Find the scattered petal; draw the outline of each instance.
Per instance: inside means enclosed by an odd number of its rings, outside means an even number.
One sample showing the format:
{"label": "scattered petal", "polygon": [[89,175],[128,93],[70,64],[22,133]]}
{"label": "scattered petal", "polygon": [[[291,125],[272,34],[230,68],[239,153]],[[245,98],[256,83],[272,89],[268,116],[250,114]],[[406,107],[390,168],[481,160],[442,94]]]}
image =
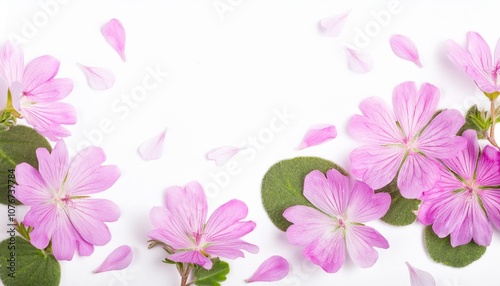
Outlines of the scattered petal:
{"label": "scattered petal", "polygon": [[373,61],[370,55],[362,51],[356,50],[348,47],[344,47],[347,58],[349,67],[352,71],[363,74],[368,72],[372,70],[373,66]]}
{"label": "scattered petal", "polygon": [[287,260],[280,256],[272,256],[266,260],[261,264],[253,275],[249,279],[245,280],[247,283],[256,282],[269,282],[278,281],[284,278],[288,275],[289,271],[289,264]]}
{"label": "scattered petal", "polygon": [[327,35],[331,37],[338,37],[341,33],[343,29],[349,14],[350,14],[350,10],[343,13],[333,16],[322,19],[319,23],[319,26],[322,31]]}
{"label": "scattered petal", "polygon": [[154,160],[158,159],[163,155],[164,147],[164,141],[167,129],[163,131],[163,132],[152,138],[151,138],[142,144],[139,148],[139,152],[141,156],[144,160]]}
{"label": "scattered petal", "polygon": [[125,52],[124,52],[126,37],[125,31],[120,21],[116,19],[112,19],[102,27],[102,33],[104,37],[108,43],[120,56],[123,62],[126,62]]}
{"label": "scattered petal", "polygon": [[435,280],[432,275],[425,271],[415,268],[412,266],[407,262],[405,262],[409,270],[410,274],[410,280],[411,286],[435,286],[436,284]]}
{"label": "scattered petal", "polygon": [[419,58],[419,54],[416,46],[414,42],[409,38],[405,36],[401,35],[393,35],[390,39],[391,48],[395,55],[403,59],[410,61],[414,63],[421,68],[423,67],[421,63]]}
{"label": "scattered petal", "polygon": [[108,89],[112,87],[115,81],[115,77],[112,71],[106,68],[95,67],[91,67],[85,66],[79,63],[78,65],[84,73],[87,79],[87,81],[90,87],[96,90],[104,90]]}
{"label": "scattered petal", "polygon": [[122,245],[110,253],[103,262],[94,272],[97,273],[114,270],[120,270],[124,269],[129,266],[132,261],[133,257],[133,253],[131,248],[127,245]]}
{"label": "scattered petal", "polygon": [[317,125],[310,128],[305,135],[301,143],[298,147],[299,150],[301,150],[309,147],[318,145],[333,139],[337,137],[337,131],[335,125]]}
{"label": "scattered petal", "polygon": [[209,160],[213,160],[217,166],[222,166],[228,161],[235,155],[243,149],[244,148],[228,146],[223,146],[221,147],[215,148],[211,150],[206,154],[206,158]]}

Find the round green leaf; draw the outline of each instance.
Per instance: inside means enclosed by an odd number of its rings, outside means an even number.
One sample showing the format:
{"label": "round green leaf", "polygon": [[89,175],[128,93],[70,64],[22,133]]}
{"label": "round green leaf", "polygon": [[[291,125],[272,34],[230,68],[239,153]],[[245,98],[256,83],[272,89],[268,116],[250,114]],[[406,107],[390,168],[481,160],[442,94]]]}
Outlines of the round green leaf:
{"label": "round green leaf", "polygon": [[389,193],[391,197],[391,205],[389,209],[385,215],[380,219],[389,224],[397,226],[403,226],[411,224],[416,220],[416,216],[415,212],[417,211],[420,201],[416,199],[407,199],[401,196],[400,192],[397,186],[397,177],[391,183],[384,187],[376,191],[376,193],[383,192]]}
{"label": "round green leaf", "polygon": [[213,265],[210,270],[205,269],[201,267],[196,267],[194,271],[194,276],[195,282],[194,280],[195,285],[202,286],[221,286],[220,282],[226,281],[228,273],[229,275],[230,269],[229,264],[217,258],[212,259]]}
{"label": "round green leaf", "polygon": [[424,233],[425,245],[429,254],[434,261],[448,266],[457,267],[464,267],[479,259],[486,251],[486,247],[477,245],[475,242],[471,241],[470,243],[456,247],[452,247],[450,243],[450,237],[440,238],[433,231],[431,226],[427,226]]}
{"label": "round green leaf", "polygon": [[[7,131],[0,132],[0,203],[4,204],[8,204],[10,198],[12,202],[12,197],[9,197],[8,189],[12,189],[13,178],[12,177],[13,171],[19,163],[25,162],[31,165],[35,168],[38,168],[38,163],[35,152],[37,148],[43,147],[51,151],[51,147],[47,140],[33,129],[25,126],[16,125],[18,126],[13,126]],[[20,204],[16,199],[15,204]]]}
{"label": "round green leaf", "polygon": [[347,172],[333,162],[315,157],[299,157],[281,161],[272,166],[263,178],[262,187],[262,199],[264,207],[271,220],[280,230],[285,231],[292,224],[281,215],[289,207],[297,205],[302,205],[314,207],[303,195],[303,187],[305,176],[313,170],[318,170],[324,173],[330,169],[334,168],[346,176]]}
{"label": "round green leaf", "polygon": [[0,243],[0,278],[5,286],[37,286],[41,285],[48,286],[55,286],[59,285],[61,272],[59,263],[54,256],[47,254],[31,245],[29,242],[18,236],[5,240]]}

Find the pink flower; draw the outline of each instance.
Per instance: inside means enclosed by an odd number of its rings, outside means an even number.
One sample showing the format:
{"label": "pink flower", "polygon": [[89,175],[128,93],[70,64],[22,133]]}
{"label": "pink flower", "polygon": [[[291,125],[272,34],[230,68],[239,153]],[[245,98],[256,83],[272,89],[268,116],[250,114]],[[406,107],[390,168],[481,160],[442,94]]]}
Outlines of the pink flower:
{"label": "pink flower", "polygon": [[472,130],[466,130],[462,135],[467,141],[467,147],[459,153],[456,157],[443,160],[444,167],[440,168],[440,173],[441,178],[433,189],[423,194],[421,198],[423,200],[418,212],[418,218],[424,225],[431,225],[435,233],[442,238],[450,235],[451,244],[453,247],[466,244],[473,240],[479,245],[488,246],[492,238],[492,223],[495,228],[500,229],[500,152],[493,147],[487,145],[481,153],[478,143],[476,132]]}
{"label": "pink flower", "polygon": [[[55,78],[59,68],[59,61],[51,56],[45,56],[39,57],[24,66],[24,58],[22,49],[12,43],[6,42],[0,51],[0,82],[5,81],[11,94],[12,108],[0,106],[0,115],[4,109],[11,112],[17,117],[24,117],[28,123],[34,127],[36,131],[53,141],[57,141],[60,138],[70,135],[70,132],[61,126],[64,124],[74,124],[76,121],[76,110],[70,105],[58,101],[64,98],[72,91],[73,83],[70,79]],[[0,91],[0,103],[4,103],[7,96],[3,87]]]}
{"label": "pink flower", "polygon": [[317,170],[313,171],[306,176],[304,184],[304,195],[317,209],[306,206],[293,206],[286,209],[283,215],[286,219],[293,223],[286,231],[288,241],[294,245],[305,246],[303,254],[307,259],[323,268],[326,272],[333,273],[338,271],[343,263],[347,252],[354,263],[364,268],[372,266],[379,256],[373,247],[389,248],[387,240],[374,229],[362,223],[381,218],[387,211],[391,202],[390,194],[384,193],[374,194],[374,190],[364,183],[359,181],[349,182],[349,178],[332,169],[326,173],[326,177]]}
{"label": "pink flower", "polygon": [[418,198],[422,191],[431,189],[439,178],[437,159],[451,158],[457,155],[466,145],[465,139],[455,135],[465,122],[463,117],[457,110],[445,110],[436,115],[439,98],[439,91],[435,86],[425,83],[418,91],[414,82],[405,82],[395,87],[393,95],[394,112],[390,111],[386,104],[378,97],[367,98],[360,105],[360,109],[363,115],[355,115],[349,123],[349,130],[353,137],[363,141],[368,145],[356,149],[350,154],[351,170],[353,175],[360,178],[374,189],[380,189],[392,181],[398,173],[397,185],[402,195],[407,198]]}
{"label": "pink flower", "polygon": [[251,221],[240,221],[247,216],[248,210],[246,205],[238,200],[231,200],[214,211],[207,221],[207,200],[202,186],[194,180],[183,187],[176,186],[168,188],[166,194],[166,207],[155,207],[151,210],[150,217],[152,223],[155,228],[147,235],[152,239],[165,243],[174,249],[175,253],[167,257],[173,261],[197,264],[207,269],[212,267],[211,257],[221,257],[232,259],[244,256],[243,250],[253,253],[258,252],[258,247],[239,239],[253,230],[256,225]]}
{"label": "pink flower", "polygon": [[104,222],[114,222],[121,216],[118,206],[109,200],[101,199],[90,199],[89,195],[101,192],[112,186],[121,174],[116,166],[100,166],[105,160],[105,155],[99,147],[89,147],[81,151],[77,157],[70,163],[65,142],[60,140],[50,154],[45,148],[39,148],[36,152],[39,164],[39,171],[26,163],[22,163],[17,166],[15,172],[17,184],[15,196],[23,204],[30,207],[22,223],[35,229],[30,233],[31,243],[39,249],[44,249],[51,243],[54,256],[59,260],[71,260],[76,249],[81,256],[87,256],[93,253],[94,245],[101,246],[109,242],[111,238],[110,232]]}
{"label": "pink flower", "polygon": [[462,48],[455,42],[451,40],[447,41],[448,51],[448,56],[453,63],[459,68],[463,70],[477,85],[483,92],[488,93],[500,92],[500,82],[498,81],[498,77],[500,70],[500,39],[497,43],[493,57],[493,62],[491,51],[488,45],[482,37],[477,32],[467,32],[467,49]]}

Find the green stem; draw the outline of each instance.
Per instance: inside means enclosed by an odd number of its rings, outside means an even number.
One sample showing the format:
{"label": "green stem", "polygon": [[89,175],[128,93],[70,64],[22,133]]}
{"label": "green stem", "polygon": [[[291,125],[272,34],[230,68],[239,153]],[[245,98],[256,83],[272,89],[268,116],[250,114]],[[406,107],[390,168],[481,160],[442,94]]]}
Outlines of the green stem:
{"label": "green stem", "polygon": [[488,141],[494,146],[499,149],[500,149],[495,139],[495,129],[497,117],[496,111],[495,100],[491,100],[490,109],[491,122],[490,130],[488,138]]}
{"label": "green stem", "polygon": [[192,284],[190,282],[188,285],[188,281],[187,283],[191,271],[191,267],[190,265],[186,263],[181,263],[183,264],[179,267],[178,265],[178,270],[181,276],[181,286],[187,286]]}

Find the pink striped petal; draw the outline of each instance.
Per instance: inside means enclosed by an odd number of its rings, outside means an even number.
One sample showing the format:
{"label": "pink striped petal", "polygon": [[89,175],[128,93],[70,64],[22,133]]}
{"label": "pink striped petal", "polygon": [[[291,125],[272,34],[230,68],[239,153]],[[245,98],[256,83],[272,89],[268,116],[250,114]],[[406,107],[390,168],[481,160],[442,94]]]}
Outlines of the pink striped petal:
{"label": "pink striped petal", "polygon": [[410,280],[411,286],[435,286],[436,284],[435,280],[432,275],[425,271],[416,268],[412,266],[407,262],[405,262],[409,270],[410,274]]}
{"label": "pink striped petal", "polygon": [[104,37],[108,43],[120,56],[123,62],[127,61],[126,60],[124,49],[125,48],[126,36],[125,31],[120,21],[116,19],[112,19],[102,27],[102,33]]}
{"label": "pink striped petal", "polygon": [[372,70],[373,66],[373,61],[370,55],[362,51],[356,50],[348,47],[344,47],[348,62],[348,65],[351,70],[355,72],[363,74],[368,72]]}
{"label": "pink striped petal", "polygon": [[121,270],[127,268],[131,264],[133,257],[133,253],[131,248],[127,245],[122,245],[110,253],[103,262],[94,272],[97,273],[114,270]]}
{"label": "pink striped petal", "polygon": [[211,150],[206,154],[206,158],[209,160],[213,160],[217,166],[222,166],[228,161],[235,155],[243,149],[244,148],[228,146],[223,146],[221,147],[215,148]]}
{"label": "pink striped petal", "polygon": [[393,35],[390,39],[391,48],[395,54],[397,56],[403,59],[410,61],[414,63],[421,68],[423,67],[421,63],[419,58],[419,54],[416,46],[414,42],[409,38],[405,36],[401,35]]}
{"label": "pink striped petal", "polygon": [[138,151],[141,156],[144,160],[154,160],[158,159],[163,155],[164,147],[164,141],[167,129],[162,132],[154,137],[149,139],[140,146]]}
{"label": "pink striped petal", "polygon": [[281,280],[287,276],[289,272],[289,264],[287,260],[280,256],[272,256],[266,260],[261,264],[253,275],[249,279],[245,280],[247,283],[256,282],[270,282],[277,281]]}
{"label": "pink striped petal", "polygon": [[313,146],[318,145],[333,139],[337,137],[337,131],[335,125],[317,125],[310,128],[305,135],[301,143],[298,147],[299,151],[300,150]]}
{"label": "pink striped petal", "polygon": [[338,37],[341,33],[343,29],[349,14],[350,14],[350,10],[343,13],[330,17],[322,19],[319,23],[319,26],[322,31],[327,35],[331,37]]}
{"label": "pink striped petal", "polygon": [[113,72],[107,68],[95,67],[91,67],[85,66],[79,63],[78,65],[84,73],[87,79],[87,81],[90,87],[96,90],[104,90],[108,89],[112,87],[115,81],[115,77]]}

